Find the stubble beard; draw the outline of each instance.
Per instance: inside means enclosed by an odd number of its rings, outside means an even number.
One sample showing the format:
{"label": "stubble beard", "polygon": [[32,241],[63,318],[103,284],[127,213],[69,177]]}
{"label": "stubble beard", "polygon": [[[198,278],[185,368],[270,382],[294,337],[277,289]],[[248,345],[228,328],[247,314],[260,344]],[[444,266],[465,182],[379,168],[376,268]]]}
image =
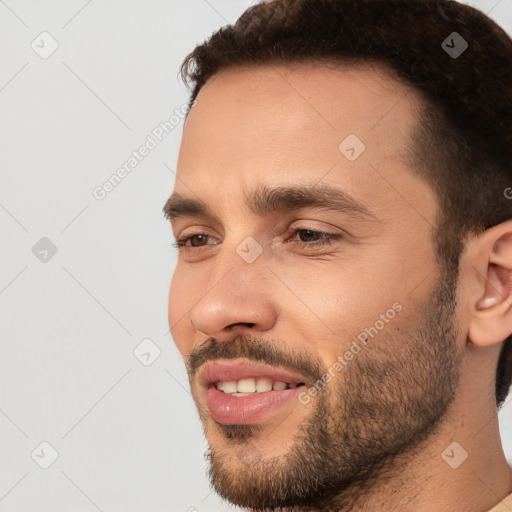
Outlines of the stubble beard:
{"label": "stubble beard", "polygon": [[[460,353],[457,349],[457,333],[454,323],[456,275],[440,277],[426,302],[414,317],[395,319],[360,351],[341,372],[312,399],[313,411],[293,435],[293,444],[285,454],[274,456],[265,451],[265,436],[271,435],[261,424],[243,425],[223,425],[213,421],[205,409],[199,411],[208,438],[208,428],[213,428],[232,444],[232,450],[223,452],[210,444],[206,456],[209,463],[208,475],[213,486],[220,496],[233,504],[255,511],[349,511],[361,504],[362,497],[385,478],[391,478],[397,458],[411,452],[436,431],[454,399],[459,378]],[[323,374],[321,361],[303,360],[298,353],[291,356],[279,353],[268,343],[239,336],[227,344],[210,345],[202,355],[206,357],[247,357],[269,363],[288,357],[294,367],[318,378]],[[296,407],[303,406],[297,401]]]}

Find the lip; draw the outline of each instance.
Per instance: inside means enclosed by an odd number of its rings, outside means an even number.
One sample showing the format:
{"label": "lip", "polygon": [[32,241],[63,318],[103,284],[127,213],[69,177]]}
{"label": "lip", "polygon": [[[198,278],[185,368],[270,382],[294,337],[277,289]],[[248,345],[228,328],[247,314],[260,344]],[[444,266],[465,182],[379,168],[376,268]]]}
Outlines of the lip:
{"label": "lip", "polygon": [[263,364],[253,363],[246,360],[239,359],[237,360],[220,360],[206,364],[199,374],[199,382],[203,396],[207,404],[209,412],[216,421],[223,424],[251,424],[262,420],[269,414],[296,399],[305,387],[299,386],[294,388],[257,393],[241,397],[234,397],[216,388],[216,383],[220,381],[237,381],[244,378],[258,378],[265,377],[275,381],[280,381],[292,384],[306,383],[306,379],[300,374],[284,369]]}
{"label": "lip", "polygon": [[208,408],[213,418],[218,422],[224,424],[251,424],[263,420],[267,415],[288,403],[297,398],[304,388],[300,387],[277,391],[272,391],[257,393],[242,397],[234,397],[219,390],[215,387],[208,388],[207,393],[207,400]]}

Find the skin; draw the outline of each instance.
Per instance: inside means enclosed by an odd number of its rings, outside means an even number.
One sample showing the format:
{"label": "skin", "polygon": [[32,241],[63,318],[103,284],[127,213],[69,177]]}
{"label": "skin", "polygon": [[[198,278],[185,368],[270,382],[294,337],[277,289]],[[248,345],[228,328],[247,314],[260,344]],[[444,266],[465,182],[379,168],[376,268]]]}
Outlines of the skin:
{"label": "skin", "polygon": [[[255,426],[236,429],[217,424],[210,415],[195,372],[189,368],[191,389],[210,446],[217,490],[228,499],[238,497],[252,477],[263,484],[283,476],[275,469],[293,453],[306,427],[321,428],[312,419],[323,409],[327,432],[348,443],[339,452],[356,461],[369,447],[342,437],[358,424],[342,411],[354,410],[371,396],[387,404],[372,433],[397,449],[395,436],[417,416],[418,439],[411,438],[380,468],[376,466],[351,484],[347,481],[321,510],[415,510],[487,511],[512,491],[512,477],[501,447],[494,395],[495,369],[503,340],[512,332],[512,220],[467,239],[457,282],[445,286],[456,298],[452,317],[446,312],[446,340],[435,328],[444,314],[429,308],[437,284],[445,282],[430,235],[438,214],[437,199],[427,183],[420,180],[399,156],[417,119],[419,96],[378,66],[334,67],[319,63],[226,69],[213,77],[201,91],[186,123],[179,156],[174,192],[206,202],[216,217],[180,217],[171,223],[174,237],[205,233],[210,236],[205,247],[181,247],[169,294],[169,320],[172,336],[185,362],[201,352],[209,362],[220,354],[211,350],[210,336],[231,343],[232,354],[248,356],[259,340],[296,370],[310,360],[313,374],[327,370],[348,349],[353,338],[398,302],[403,309],[349,365],[349,370],[333,378],[308,404],[292,403]],[[260,216],[249,211],[243,196],[262,184],[275,188],[300,184],[321,184],[346,191],[375,215],[368,220],[341,213],[307,209]],[[292,233],[296,227],[346,235],[324,248],[300,248],[295,241],[308,239]],[[352,163],[337,148],[349,134],[357,134],[367,149]],[[250,235],[264,250],[252,264],[243,260],[235,249]],[[440,455],[455,440],[469,455],[457,469],[450,467]],[[429,422],[418,405],[425,400],[438,414],[436,429],[420,439],[419,434]],[[369,361],[384,362],[394,375],[365,378],[362,366]],[[395,389],[401,378],[410,384],[401,404]],[[350,463],[331,455],[343,475],[351,476]],[[420,342],[416,367],[414,353],[400,361],[408,347]],[[278,510],[317,510],[310,504]],[[427,360],[429,344],[440,365]],[[234,490],[230,497],[228,475]]]}

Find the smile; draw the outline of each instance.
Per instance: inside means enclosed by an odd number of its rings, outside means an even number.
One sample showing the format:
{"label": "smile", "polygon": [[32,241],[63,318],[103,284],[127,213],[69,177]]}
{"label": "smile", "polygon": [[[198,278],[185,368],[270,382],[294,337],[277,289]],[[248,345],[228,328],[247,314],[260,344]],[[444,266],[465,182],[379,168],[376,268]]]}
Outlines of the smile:
{"label": "smile", "polygon": [[209,412],[216,421],[225,424],[248,424],[260,421],[270,414],[296,398],[305,384],[305,378],[299,374],[268,365],[253,363],[241,360],[233,361],[217,361],[207,364],[200,373],[199,380],[205,396]]}

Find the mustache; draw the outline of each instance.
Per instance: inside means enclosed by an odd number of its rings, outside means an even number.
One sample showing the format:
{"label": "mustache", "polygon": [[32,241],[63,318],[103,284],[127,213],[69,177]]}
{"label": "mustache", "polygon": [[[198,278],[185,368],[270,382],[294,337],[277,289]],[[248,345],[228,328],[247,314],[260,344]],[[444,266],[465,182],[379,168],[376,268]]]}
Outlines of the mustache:
{"label": "mustache", "polygon": [[321,360],[315,355],[306,353],[304,349],[290,348],[282,349],[277,343],[260,338],[255,338],[241,335],[235,337],[221,340],[211,337],[198,346],[194,348],[186,362],[186,367],[190,380],[194,377],[202,366],[207,363],[219,359],[233,359],[244,358],[254,362],[283,367],[297,372],[314,382],[321,379],[324,371]]}

